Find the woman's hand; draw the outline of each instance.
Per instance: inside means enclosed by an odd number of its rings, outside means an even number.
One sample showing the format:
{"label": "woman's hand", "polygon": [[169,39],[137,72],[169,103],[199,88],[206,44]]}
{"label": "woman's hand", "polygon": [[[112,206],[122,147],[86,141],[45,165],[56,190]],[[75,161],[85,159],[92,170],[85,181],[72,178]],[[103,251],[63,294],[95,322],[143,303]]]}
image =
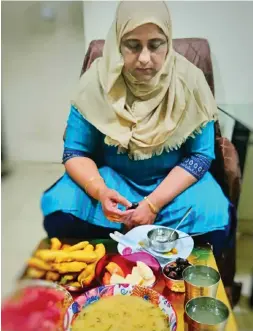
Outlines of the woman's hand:
{"label": "woman's hand", "polygon": [[110,221],[117,222],[122,222],[122,217],[127,218],[132,212],[133,214],[133,210],[126,211],[122,211],[118,209],[118,204],[120,204],[126,207],[131,207],[132,204],[126,199],[117,192],[111,189],[107,188],[104,189],[99,192],[99,201],[101,202],[103,211],[105,215]]}
{"label": "woman's hand", "polygon": [[131,230],[130,229],[140,225],[144,225],[153,224],[157,216],[157,214],[153,213],[150,208],[148,204],[145,200],[144,200],[139,203],[139,205],[136,209],[132,210],[132,213],[122,217],[122,221],[126,226],[127,230]]}

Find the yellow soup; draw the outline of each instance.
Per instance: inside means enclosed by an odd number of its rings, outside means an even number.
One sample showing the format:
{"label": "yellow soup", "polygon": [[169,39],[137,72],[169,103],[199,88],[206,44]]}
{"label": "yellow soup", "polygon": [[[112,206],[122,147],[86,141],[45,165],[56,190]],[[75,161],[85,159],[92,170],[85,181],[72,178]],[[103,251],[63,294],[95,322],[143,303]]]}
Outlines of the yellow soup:
{"label": "yellow soup", "polygon": [[153,304],[138,297],[132,296],[124,296],[119,295],[110,297],[104,298],[88,306],[81,311],[74,323],[72,329],[74,331],[143,331],[169,331],[170,329],[168,322],[164,313],[157,307],[153,305]]}

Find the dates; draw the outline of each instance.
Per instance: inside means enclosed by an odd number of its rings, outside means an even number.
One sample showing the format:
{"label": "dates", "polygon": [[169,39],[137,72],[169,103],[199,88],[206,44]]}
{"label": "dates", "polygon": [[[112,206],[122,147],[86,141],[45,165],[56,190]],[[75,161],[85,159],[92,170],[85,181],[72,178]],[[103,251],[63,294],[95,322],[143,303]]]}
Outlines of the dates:
{"label": "dates", "polygon": [[168,277],[175,280],[181,280],[182,278],[182,274],[185,268],[186,268],[191,265],[187,259],[179,258],[176,261],[169,264],[164,267],[164,274]]}

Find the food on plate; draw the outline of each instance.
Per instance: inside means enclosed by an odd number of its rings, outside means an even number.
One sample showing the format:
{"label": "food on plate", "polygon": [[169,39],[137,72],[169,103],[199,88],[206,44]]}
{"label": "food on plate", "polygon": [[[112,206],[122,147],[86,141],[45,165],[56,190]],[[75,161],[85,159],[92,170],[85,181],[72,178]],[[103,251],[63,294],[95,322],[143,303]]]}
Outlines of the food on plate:
{"label": "food on plate", "polygon": [[56,251],[44,249],[40,250],[38,250],[35,255],[37,257],[47,262],[54,262],[58,263],[65,262],[69,262],[76,261],[90,263],[96,261],[97,257],[95,253],[96,252],[86,252],[83,250],[69,252],[65,250],[60,250]]}
{"label": "food on plate", "polygon": [[143,262],[139,261],[137,261],[137,269],[142,278],[145,280],[151,279],[153,277],[153,273],[152,269]]}
{"label": "food on plate", "polygon": [[[79,242],[79,243],[72,246],[68,245],[69,246],[65,248],[65,250],[71,252],[79,250],[82,250],[86,248],[89,243],[88,241],[81,241],[83,242]],[[91,244],[90,246],[92,246]]]}
{"label": "food on plate", "polygon": [[[108,281],[109,279],[108,285],[111,284],[119,284],[126,283],[126,279],[123,277],[117,274],[112,274],[111,276],[108,272],[107,274],[109,274],[109,276]],[[128,276],[130,276],[129,274]]]}
{"label": "food on plate", "polygon": [[54,251],[50,249],[40,249],[35,253],[35,257],[36,257],[46,262],[71,262],[72,260],[69,255],[69,252],[68,252],[61,250]]}
{"label": "food on plate", "polygon": [[82,310],[74,321],[71,330],[74,331],[81,331],[79,330],[92,331],[96,330],[103,331],[169,331],[170,329],[169,323],[167,318],[160,308],[154,305],[150,302],[136,296],[125,296],[117,295],[115,296],[103,298],[87,306]]}
{"label": "food on plate", "polygon": [[50,271],[49,270],[46,274],[45,279],[49,281],[55,281],[59,280],[60,276],[60,274],[56,272]]}
{"label": "food on plate", "polygon": [[143,280],[143,283],[142,281],[141,286],[145,286],[148,287],[152,286],[155,282],[156,279],[154,275],[152,275],[154,276],[149,279]]}
{"label": "food on plate", "polygon": [[72,246],[68,244],[63,244],[61,248],[62,250],[66,250]]}
{"label": "food on plate", "polygon": [[33,257],[29,259],[27,263],[29,267],[36,268],[38,269],[47,271],[51,270],[51,268],[50,264],[46,263],[46,262],[38,258],[34,257]]}
{"label": "food on plate", "polygon": [[82,288],[81,284],[77,281],[73,282],[68,283],[69,286],[81,289]]}
{"label": "food on plate", "polygon": [[87,264],[84,262],[80,262],[74,261],[72,262],[56,263],[52,263],[52,270],[59,272],[60,274],[64,274],[72,272],[80,272],[87,267]]}
{"label": "food on plate", "polygon": [[105,267],[108,272],[112,275],[113,274],[117,274],[123,277],[124,277],[124,273],[122,269],[114,262],[110,262],[109,265],[108,263],[106,267]]}
{"label": "food on plate", "polygon": [[95,262],[92,263],[88,265],[85,269],[78,277],[78,281],[81,285],[82,286],[89,286],[95,277],[95,271],[96,265],[100,259],[104,256],[106,252],[105,248],[103,244],[97,244],[94,251],[97,257]]}
{"label": "food on plate", "polygon": [[170,255],[174,255],[178,254],[178,252],[177,248],[172,248],[169,252],[163,253],[163,255],[170,256]]}
{"label": "food on plate", "polygon": [[62,276],[59,283],[60,285],[64,285],[68,282],[72,281],[77,278],[78,274],[79,273],[74,273],[72,274],[66,274]]}
{"label": "food on plate", "polygon": [[142,281],[144,279],[141,274],[140,269],[136,266],[132,268],[131,274],[136,277],[139,278],[137,277],[141,277]]}
{"label": "food on plate", "polygon": [[151,286],[155,283],[156,278],[151,268],[143,262],[137,260],[136,265],[132,269],[130,274],[125,275],[123,271],[115,262],[111,262],[106,265],[105,268],[107,270],[104,275],[102,281],[104,285],[112,284],[120,284],[124,283],[134,285],[147,286]]}
{"label": "food on plate", "polygon": [[89,244],[84,248],[84,252],[93,252],[94,250],[94,246],[90,244]]}
{"label": "food on plate", "polygon": [[[178,254],[178,252],[177,248],[173,248],[169,251],[164,253],[161,253],[166,256],[166,255],[168,256]],[[142,247],[148,246],[147,245],[145,241],[141,241],[137,243]]]}
{"label": "food on plate", "polygon": [[96,264],[95,263],[91,263],[93,264],[90,264],[82,271],[78,277],[78,281],[82,286],[86,286],[90,285],[95,276],[95,268]]}
{"label": "food on plate", "polygon": [[125,280],[123,277],[123,281],[117,282],[115,283],[111,277],[111,284],[128,283],[126,284],[137,285],[141,285],[143,281],[143,277],[142,279],[141,275],[137,272],[129,274],[125,277]]}
{"label": "food on plate", "polygon": [[2,306],[2,311],[1,330],[7,331],[11,330],[20,331],[54,331],[63,329],[63,319],[67,307],[71,302],[69,297],[62,291],[61,291],[47,287],[38,287],[32,286],[19,290],[12,296],[5,301]]}
{"label": "food on plate", "polygon": [[109,272],[105,272],[105,273],[102,280],[103,285],[110,285],[110,281],[112,276]]}
{"label": "food on plate", "polygon": [[[95,277],[95,269],[97,262],[106,254],[105,246],[101,243],[96,245],[95,247],[87,241],[83,241],[73,246],[67,245],[63,245],[59,246],[60,241],[56,238],[51,238],[51,249],[40,249],[36,251],[33,257],[28,260],[28,268],[26,274],[26,278],[43,279],[51,281],[56,281],[65,286],[71,285],[73,287],[80,288],[91,284]],[[74,286],[73,284],[77,285],[79,286]]]}
{"label": "food on plate", "polygon": [[95,252],[97,256],[97,260],[96,262],[98,262],[98,260],[99,260],[104,256],[106,252],[105,247],[104,245],[100,243],[101,244],[97,244],[95,248]]}
{"label": "food on plate", "polygon": [[38,279],[39,279],[45,276],[46,272],[47,271],[41,270],[39,270],[35,268],[29,267],[28,266],[27,272],[28,273],[26,273],[29,278]]}
{"label": "food on plate", "polygon": [[166,276],[175,280],[181,280],[182,278],[182,274],[185,268],[186,268],[191,265],[187,259],[179,258],[176,261],[168,264],[164,267],[163,271],[165,275]]}
{"label": "food on plate", "polygon": [[94,251],[86,252],[84,251],[86,250],[80,250],[78,251],[70,252],[69,254],[73,261],[78,261],[82,262],[91,263],[95,262],[97,260],[97,256],[95,252]]}
{"label": "food on plate", "polygon": [[60,250],[60,249],[62,245],[62,244],[58,238],[51,238],[51,250]]}

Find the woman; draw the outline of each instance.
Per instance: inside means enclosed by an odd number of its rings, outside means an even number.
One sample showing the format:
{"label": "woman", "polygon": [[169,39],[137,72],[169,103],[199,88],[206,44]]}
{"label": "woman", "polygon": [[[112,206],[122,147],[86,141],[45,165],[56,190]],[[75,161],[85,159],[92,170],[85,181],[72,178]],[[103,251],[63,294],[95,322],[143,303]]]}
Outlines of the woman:
{"label": "woman", "polygon": [[[91,67],[81,78],[72,102],[66,132],[63,161],[66,171],[63,177],[44,193],[42,200],[42,207],[45,218],[44,225],[49,236],[70,237],[99,237],[106,236],[114,229],[120,230],[146,224],[158,224],[174,228],[190,206],[194,209],[180,229],[188,233],[208,232],[208,239],[214,246],[216,254],[220,253],[229,224],[229,203],[218,184],[208,171],[214,157],[214,123],[217,119],[217,108],[213,97],[202,71],[172,49],[172,39],[171,22],[168,9],[164,2],[126,2],[119,3],[115,19],[105,42],[103,57],[94,61]],[[140,203],[136,209],[129,209],[134,201]]]}

